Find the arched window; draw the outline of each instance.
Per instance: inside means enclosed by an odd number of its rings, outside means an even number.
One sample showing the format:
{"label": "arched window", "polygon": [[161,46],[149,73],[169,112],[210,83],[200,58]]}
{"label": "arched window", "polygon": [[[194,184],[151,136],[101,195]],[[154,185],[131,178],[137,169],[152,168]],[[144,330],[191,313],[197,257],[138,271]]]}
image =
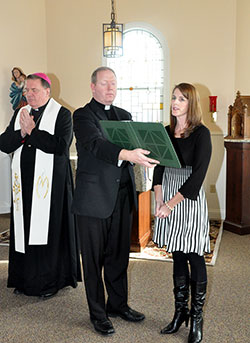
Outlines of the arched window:
{"label": "arched window", "polygon": [[119,58],[106,58],[106,65],[114,70],[117,76],[118,86],[117,96],[115,102],[116,105],[125,109],[131,113],[134,121],[142,121],[163,122],[163,103],[164,81],[164,57],[162,45],[156,36],[147,30],[142,28],[131,28],[124,32],[124,45],[123,56]]}

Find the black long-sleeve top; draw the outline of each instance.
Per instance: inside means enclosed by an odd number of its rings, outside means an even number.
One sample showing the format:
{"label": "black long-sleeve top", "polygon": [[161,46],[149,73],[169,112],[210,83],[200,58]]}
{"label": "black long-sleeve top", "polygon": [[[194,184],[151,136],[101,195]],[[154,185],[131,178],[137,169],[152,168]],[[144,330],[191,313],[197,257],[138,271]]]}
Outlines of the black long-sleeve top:
{"label": "black long-sleeve top", "polygon": [[[211,142],[210,131],[203,125],[201,125],[196,127],[189,137],[185,138],[175,138],[170,132],[170,128],[168,125],[166,128],[182,165],[182,167],[191,166],[192,168],[192,173],[185,183],[180,187],[179,191],[183,196],[184,198],[188,198],[192,200],[196,200],[205,177],[208,167],[210,161],[212,148]],[[163,166],[156,166],[154,170],[153,182],[153,186],[162,184],[162,180],[165,167]]]}

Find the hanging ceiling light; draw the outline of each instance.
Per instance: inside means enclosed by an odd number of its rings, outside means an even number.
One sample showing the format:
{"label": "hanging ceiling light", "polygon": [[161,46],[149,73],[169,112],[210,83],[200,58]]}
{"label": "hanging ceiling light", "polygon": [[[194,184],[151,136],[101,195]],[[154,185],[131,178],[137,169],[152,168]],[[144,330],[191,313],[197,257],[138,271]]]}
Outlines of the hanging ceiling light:
{"label": "hanging ceiling light", "polygon": [[103,24],[103,53],[104,57],[121,57],[123,54],[123,24],[117,24],[115,21],[114,0],[111,0],[112,11],[111,14],[111,23],[109,24]]}

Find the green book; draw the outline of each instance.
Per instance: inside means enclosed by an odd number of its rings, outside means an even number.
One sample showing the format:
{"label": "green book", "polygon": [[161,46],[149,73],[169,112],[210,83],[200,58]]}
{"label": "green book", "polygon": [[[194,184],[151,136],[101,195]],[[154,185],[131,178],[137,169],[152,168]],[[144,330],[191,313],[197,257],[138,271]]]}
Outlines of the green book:
{"label": "green book", "polygon": [[125,149],[132,150],[137,148],[141,148],[150,151],[149,157],[160,161],[160,165],[177,168],[181,168],[181,165],[172,143],[166,130],[161,123],[125,121],[119,121],[101,120],[100,123],[107,139],[111,142]]}

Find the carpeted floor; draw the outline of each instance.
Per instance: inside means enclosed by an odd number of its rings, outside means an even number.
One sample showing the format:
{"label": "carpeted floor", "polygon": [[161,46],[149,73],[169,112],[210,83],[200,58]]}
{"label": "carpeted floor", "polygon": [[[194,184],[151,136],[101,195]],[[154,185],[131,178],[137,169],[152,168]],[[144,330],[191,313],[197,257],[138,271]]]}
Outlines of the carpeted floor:
{"label": "carpeted floor", "polygon": [[[117,318],[112,319],[116,332],[113,336],[103,337],[95,332],[90,322],[84,286],[81,282],[76,289],[68,288],[61,290],[56,297],[46,301],[42,301],[36,297],[17,296],[13,294],[13,290],[6,287],[8,272],[8,246],[0,246],[0,343],[7,343],[153,343],[187,343],[188,329],[182,326],[178,332],[172,335],[165,336],[160,334],[160,329],[172,320],[174,303],[173,298],[172,263],[163,263],[158,261],[130,260],[128,271],[129,303],[132,307],[145,313],[146,319],[141,323],[129,323]],[[208,269],[208,284],[207,299],[204,311],[204,338],[202,343],[248,343],[250,335],[250,270],[249,266],[250,256],[250,235],[240,236],[227,231],[223,231],[220,248],[215,266]]]}

